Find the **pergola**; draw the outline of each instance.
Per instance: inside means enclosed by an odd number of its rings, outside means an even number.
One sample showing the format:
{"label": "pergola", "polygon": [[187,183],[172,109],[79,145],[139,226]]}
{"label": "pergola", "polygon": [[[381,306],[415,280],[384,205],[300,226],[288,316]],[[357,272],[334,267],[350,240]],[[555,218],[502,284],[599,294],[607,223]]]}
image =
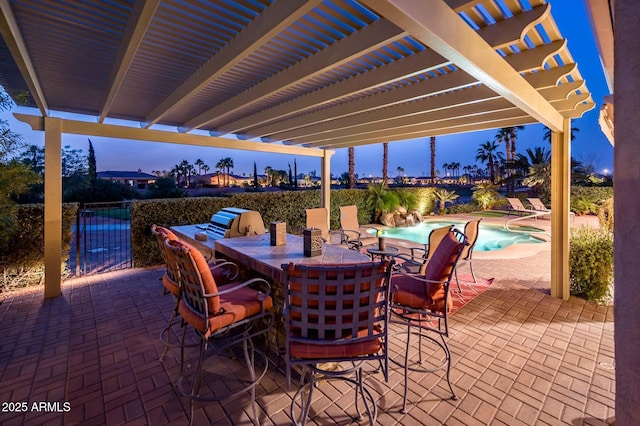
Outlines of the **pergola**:
{"label": "pergola", "polygon": [[[45,297],[60,295],[61,233],[61,134],[66,133],[312,156],[321,158],[323,204],[329,206],[329,159],[335,149],[541,122],[552,130],[552,297],[569,298],[568,258],[570,151],[570,123],[595,105],[551,15],[551,5],[542,0],[151,0],[24,1],[1,0],[0,83],[12,94],[28,91],[28,105],[39,109],[39,115],[16,115],[36,130],[45,131]],[[92,122],[52,117],[51,111],[81,113],[96,117]],[[131,126],[113,124],[115,119],[130,120]]]}

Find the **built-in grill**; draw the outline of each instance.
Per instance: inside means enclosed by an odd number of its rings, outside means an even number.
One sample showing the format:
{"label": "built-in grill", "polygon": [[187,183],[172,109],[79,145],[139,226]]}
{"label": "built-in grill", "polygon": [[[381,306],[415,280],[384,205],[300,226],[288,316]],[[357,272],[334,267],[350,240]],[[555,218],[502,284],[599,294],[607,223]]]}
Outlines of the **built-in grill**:
{"label": "built-in grill", "polygon": [[229,207],[231,208],[224,208],[212,215],[209,223],[205,225],[198,225],[198,227],[204,229],[210,238],[214,239],[227,238],[263,234],[265,231],[264,223],[260,213],[256,211]]}

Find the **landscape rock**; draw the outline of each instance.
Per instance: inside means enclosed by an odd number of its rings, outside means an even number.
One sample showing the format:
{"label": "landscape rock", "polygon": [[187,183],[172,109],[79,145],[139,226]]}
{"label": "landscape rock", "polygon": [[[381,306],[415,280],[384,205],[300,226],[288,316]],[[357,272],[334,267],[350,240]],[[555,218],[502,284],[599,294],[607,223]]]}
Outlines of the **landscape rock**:
{"label": "landscape rock", "polygon": [[386,213],[381,216],[380,221],[383,225],[390,227],[396,227],[396,226],[393,213]]}

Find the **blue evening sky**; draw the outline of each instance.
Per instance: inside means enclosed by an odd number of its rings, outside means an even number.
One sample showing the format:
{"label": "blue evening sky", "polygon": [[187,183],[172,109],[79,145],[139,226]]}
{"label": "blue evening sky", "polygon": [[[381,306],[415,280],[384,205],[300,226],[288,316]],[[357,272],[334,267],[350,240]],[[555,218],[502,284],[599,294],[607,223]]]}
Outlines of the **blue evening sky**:
{"label": "blue evening sky", "polygon": [[[603,97],[609,94],[585,10],[583,0],[551,0],[552,14],[563,37],[568,38],[568,47],[596,103],[596,107],[571,123],[580,130],[572,144],[572,157],[594,166],[599,173],[611,173],[613,166],[613,149],[599,128],[598,116]],[[286,169],[294,160],[294,156],[187,146],[96,137],[91,137],[96,154],[98,170],[140,170],[150,173],[154,170],[168,170],[184,159],[192,163],[201,158],[210,168],[210,172],[215,171],[215,165],[221,158],[232,157],[235,166],[232,174],[252,174],[254,160],[260,174],[268,166],[277,169]],[[495,139],[496,130],[437,137],[436,166],[441,170],[444,163],[459,162],[462,166],[476,164],[475,153],[480,143]],[[402,167],[407,176],[428,176],[430,167],[429,138],[389,143],[389,176],[396,176],[398,167]],[[354,148],[356,173],[360,176],[380,176],[382,164],[382,144]],[[517,147],[518,153],[524,153],[525,149],[540,146],[549,147],[549,143],[543,140],[544,127],[538,124],[528,126],[518,133]],[[26,125],[15,120],[10,114],[5,112],[0,115],[10,122],[12,130],[22,134],[26,143],[43,145],[44,132],[34,132]],[[333,174],[338,175],[347,170],[347,149],[338,149],[332,158],[331,169]],[[320,171],[320,159],[297,156],[296,160],[298,172]],[[63,144],[88,152],[87,136],[63,135]],[[19,112],[38,114],[37,110],[25,108],[15,108]],[[72,115],[56,115],[66,117]]]}

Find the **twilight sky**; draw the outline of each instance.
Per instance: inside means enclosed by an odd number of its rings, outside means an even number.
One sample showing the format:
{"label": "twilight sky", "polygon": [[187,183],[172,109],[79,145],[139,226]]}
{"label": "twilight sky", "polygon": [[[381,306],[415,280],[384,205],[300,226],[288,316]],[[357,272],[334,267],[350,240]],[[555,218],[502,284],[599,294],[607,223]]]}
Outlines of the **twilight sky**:
{"label": "twilight sky", "polygon": [[[552,14],[562,35],[568,39],[568,47],[596,103],[596,107],[579,119],[573,121],[571,126],[579,129],[571,148],[573,157],[588,164],[593,164],[598,172],[611,173],[613,166],[613,148],[599,129],[598,116],[603,97],[609,94],[584,6],[583,0],[550,0]],[[96,154],[98,171],[113,170],[128,171],[140,169],[145,172],[168,170],[184,159],[192,163],[201,158],[210,168],[210,172],[215,171],[215,165],[221,158],[232,157],[235,166],[231,173],[239,175],[252,173],[254,160],[260,174],[268,166],[277,169],[287,169],[289,163],[293,166],[294,157],[289,155],[257,153],[235,150],[229,150],[95,137],[91,137]],[[462,166],[476,164],[475,154],[479,144],[495,138],[496,130],[485,131],[438,137],[436,151],[436,167],[441,170],[444,163],[459,162]],[[407,176],[429,175],[429,138],[389,143],[389,177],[397,176],[397,167],[402,167]],[[382,144],[354,148],[356,173],[361,176],[381,176]],[[543,140],[544,127],[540,124],[526,126],[524,130],[518,133],[517,146],[518,153],[524,153],[525,149],[540,146],[549,147],[549,143]],[[31,131],[28,126],[15,120],[9,112],[2,112],[0,116],[9,121],[12,130],[22,134],[26,143],[43,145],[44,133]],[[338,175],[347,170],[347,149],[338,149],[331,159],[332,174]],[[88,154],[88,137],[75,135],[63,135],[62,144],[82,150],[83,154]],[[320,171],[320,160],[316,158],[296,157],[298,172]],[[15,108],[15,112],[38,114],[38,110],[27,108]],[[51,114],[55,116],[74,118],[71,114]]]}

